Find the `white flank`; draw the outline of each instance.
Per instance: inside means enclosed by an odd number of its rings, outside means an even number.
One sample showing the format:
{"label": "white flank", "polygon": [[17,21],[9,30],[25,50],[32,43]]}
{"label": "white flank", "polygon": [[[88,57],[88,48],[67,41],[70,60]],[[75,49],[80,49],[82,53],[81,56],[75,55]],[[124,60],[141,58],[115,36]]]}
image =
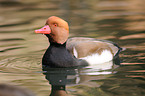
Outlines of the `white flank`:
{"label": "white flank", "polygon": [[76,58],[78,58],[78,54],[75,47],[73,49],[73,53]]}
{"label": "white flank", "polygon": [[80,58],[78,59],[84,59],[85,60],[91,65],[103,63],[111,61],[113,58],[113,56],[111,52],[107,50],[104,50],[100,55],[97,53],[91,55],[86,57]]}

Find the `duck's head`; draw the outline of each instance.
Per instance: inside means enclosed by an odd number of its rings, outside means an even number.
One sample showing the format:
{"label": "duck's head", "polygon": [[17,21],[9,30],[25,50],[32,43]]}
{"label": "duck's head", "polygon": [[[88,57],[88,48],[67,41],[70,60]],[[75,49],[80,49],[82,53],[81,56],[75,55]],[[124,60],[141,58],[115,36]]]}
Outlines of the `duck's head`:
{"label": "duck's head", "polygon": [[69,27],[67,22],[60,18],[55,16],[52,16],[48,18],[44,27],[40,29],[36,30],[35,29],[35,33],[39,33],[44,34],[49,38],[50,42],[58,43],[59,44],[63,44],[67,41],[69,34]]}

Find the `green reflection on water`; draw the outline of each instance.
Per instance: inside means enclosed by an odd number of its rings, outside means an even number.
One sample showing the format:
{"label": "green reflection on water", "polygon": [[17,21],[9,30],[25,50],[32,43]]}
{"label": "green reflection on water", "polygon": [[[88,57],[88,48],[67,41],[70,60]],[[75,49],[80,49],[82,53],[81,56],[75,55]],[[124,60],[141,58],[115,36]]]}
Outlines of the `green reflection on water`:
{"label": "green reflection on water", "polygon": [[24,86],[30,89],[39,96],[48,96],[48,93],[50,93],[50,86],[41,73],[41,59],[43,54],[45,50],[48,46],[47,39],[42,35],[34,34],[34,30],[41,27],[45,24],[45,20],[50,16],[55,15],[60,17],[68,21],[70,26],[70,37],[77,36],[91,37],[101,39],[105,39],[113,41],[118,43],[121,47],[125,47],[127,49],[120,54],[123,63],[129,64],[131,65],[124,65],[115,69],[117,73],[109,75],[83,76],[82,74],[81,77],[83,77],[82,82],[77,85],[68,86],[68,93],[73,96],[75,94],[74,96],[117,96],[141,96],[145,93],[144,88],[144,72],[145,64],[139,64],[145,62],[145,46],[144,39],[145,35],[144,33],[145,29],[144,2],[141,0],[133,0],[135,1],[127,0],[118,1],[110,0],[111,1],[105,0],[82,0],[31,0],[1,0],[0,3],[0,61],[0,71],[1,83],[10,83],[21,86]]}

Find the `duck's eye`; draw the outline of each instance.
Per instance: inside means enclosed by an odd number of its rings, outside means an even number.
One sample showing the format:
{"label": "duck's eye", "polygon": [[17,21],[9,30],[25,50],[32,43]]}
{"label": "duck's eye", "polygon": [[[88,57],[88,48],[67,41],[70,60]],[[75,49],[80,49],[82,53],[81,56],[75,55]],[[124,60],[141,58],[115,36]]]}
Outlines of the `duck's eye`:
{"label": "duck's eye", "polygon": [[57,24],[54,24],[55,27],[57,27]]}

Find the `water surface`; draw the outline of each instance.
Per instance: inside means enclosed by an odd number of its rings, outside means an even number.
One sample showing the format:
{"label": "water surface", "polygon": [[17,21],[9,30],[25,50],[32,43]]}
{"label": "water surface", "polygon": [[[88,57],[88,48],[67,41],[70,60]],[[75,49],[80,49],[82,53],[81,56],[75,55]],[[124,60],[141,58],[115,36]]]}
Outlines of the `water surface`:
{"label": "water surface", "polygon": [[[65,81],[66,89],[70,96],[143,96],[145,93],[145,43],[145,4],[143,0],[90,0],[92,1],[86,0],[0,0],[0,66],[0,83],[6,83],[25,87],[31,90],[38,96],[48,96],[51,91],[51,81],[61,79]],[[78,36],[109,40],[118,43],[122,47],[126,49],[125,51],[121,52],[120,57],[121,61],[120,65],[109,62],[105,64],[93,66],[89,66],[85,68],[73,69],[68,69],[62,71],[58,70],[49,71],[53,79],[49,81],[45,78],[46,74],[42,71],[41,64],[41,59],[45,51],[48,46],[47,38],[43,35],[34,33],[34,30],[39,28],[43,26],[47,18],[53,15],[58,16],[64,19],[69,22],[70,28],[70,37]],[[60,78],[54,79],[57,74],[61,72],[66,74],[61,75],[59,74]]]}

